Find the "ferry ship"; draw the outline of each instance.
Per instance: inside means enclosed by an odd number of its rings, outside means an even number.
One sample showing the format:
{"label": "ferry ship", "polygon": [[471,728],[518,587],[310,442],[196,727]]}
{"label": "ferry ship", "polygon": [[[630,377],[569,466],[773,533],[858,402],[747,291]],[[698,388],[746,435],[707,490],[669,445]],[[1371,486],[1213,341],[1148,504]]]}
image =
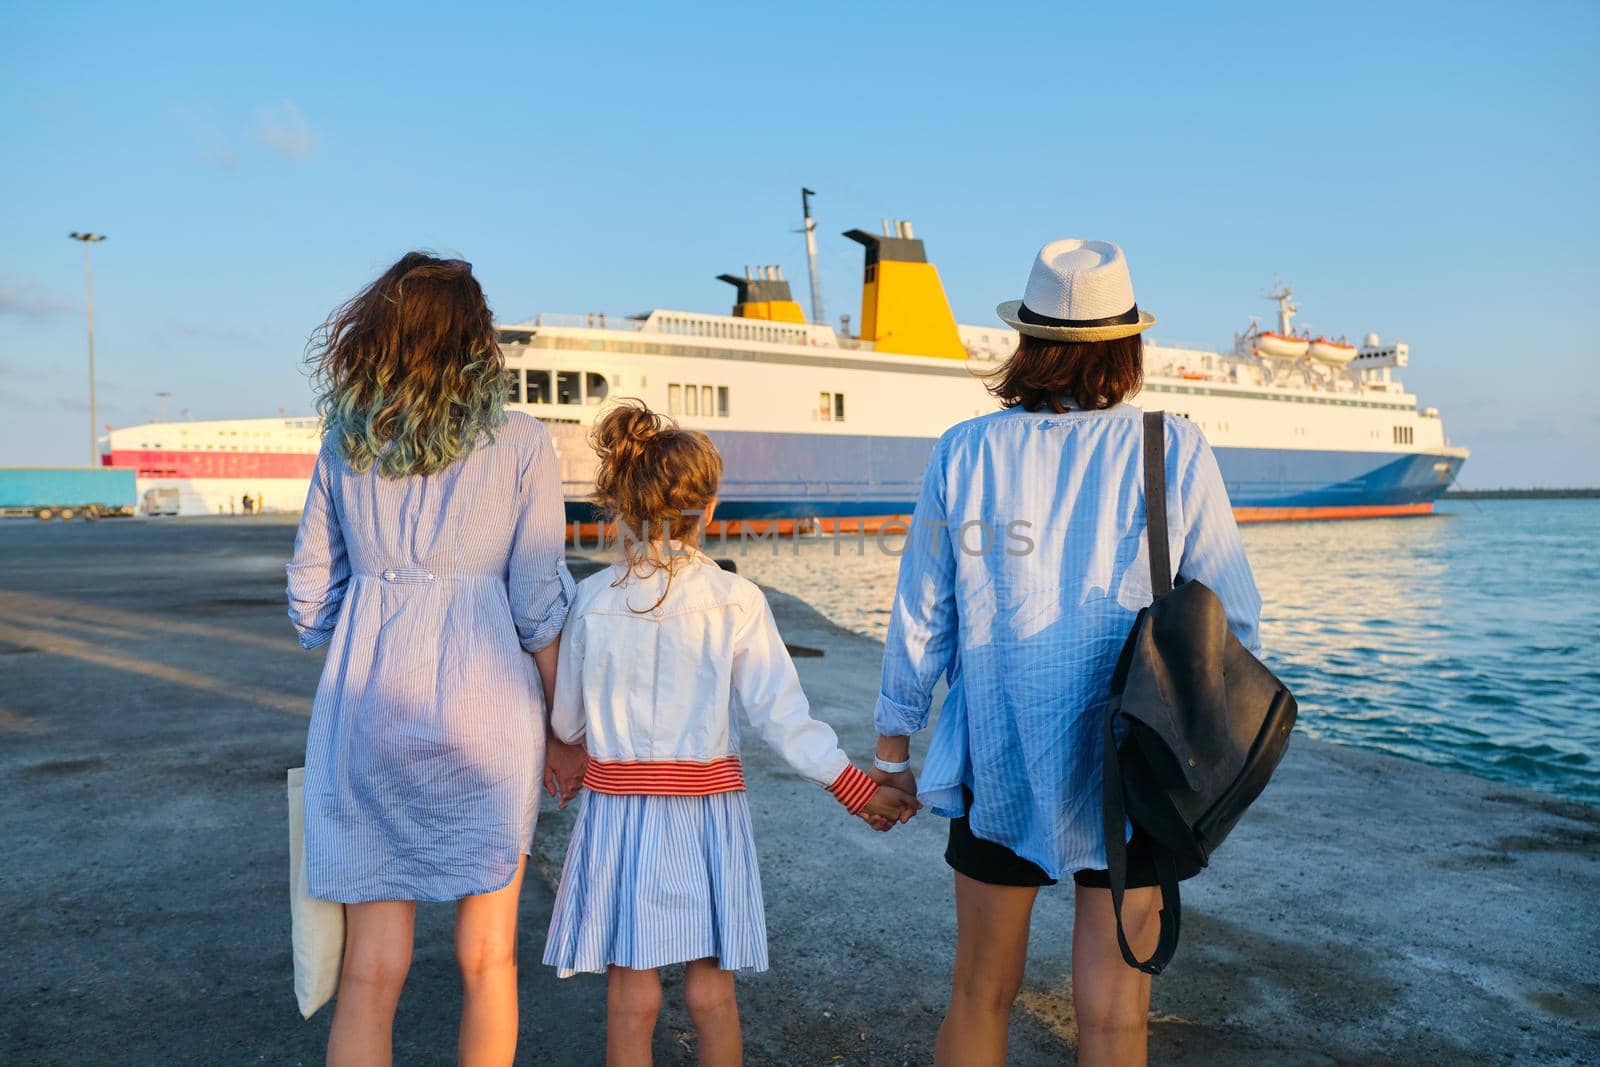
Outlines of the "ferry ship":
{"label": "ferry ship", "polygon": [[[550,315],[498,327],[508,373],[510,407],[543,419],[557,444],[570,522],[590,522],[594,456],[587,443],[588,430],[608,400],[633,396],[710,436],[726,459],[717,517],[738,523],[798,522],[823,532],[910,514],[933,441],[952,424],[996,409],[983,380],[1014,351],[1018,335],[1005,326],[956,323],[937,270],[909,222],[884,220],[881,233],[846,232],[865,252],[859,330],[807,320],[780,268],[767,266],[719,276],[736,294],[729,315],[660,308],[634,316]],[[1408,345],[1368,334],[1360,345],[1294,331],[1294,293],[1276,287],[1277,329],[1242,331],[1229,351],[1145,341],[1146,379],[1136,405],[1181,413],[1199,425],[1213,446],[1240,521],[1346,518],[1427,514],[1452,482],[1469,452],[1448,444],[1437,408],[1420,406],[1394,373],[1408,364]],[[302,504],[319,443],[319,421],[304,417],[148,424],[108,431],[102,463],[137,469],[141,498],[176,501],[180,514],[240,511],[247,495],[257,510],[296,510]],[[815,223],[807,210],[805,230],[811,259],[813,313],[820,318],[815,271]]]}

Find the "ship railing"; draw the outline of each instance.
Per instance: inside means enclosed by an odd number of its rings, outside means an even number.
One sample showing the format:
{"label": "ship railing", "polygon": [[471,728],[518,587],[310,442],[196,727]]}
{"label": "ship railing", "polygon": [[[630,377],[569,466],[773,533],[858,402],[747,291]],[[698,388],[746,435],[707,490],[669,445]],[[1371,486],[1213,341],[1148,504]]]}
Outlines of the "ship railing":
{"label": "ship railing", "polygon": [[619,315],[611,315],[601,312],[581,314],[547,313],[536,316],[533,324],[535,328],[546,327],[603,329],[636,332],[642,330],[645,324],[645,319]]}
{"label": "ship railing", "polygon": [[1196,342],[1165,338],[1150,337],[1146,343],[1147,347],[1166,349],[1190,351],[1217,356],[1226,355],[1219,352],[1214,345]]}

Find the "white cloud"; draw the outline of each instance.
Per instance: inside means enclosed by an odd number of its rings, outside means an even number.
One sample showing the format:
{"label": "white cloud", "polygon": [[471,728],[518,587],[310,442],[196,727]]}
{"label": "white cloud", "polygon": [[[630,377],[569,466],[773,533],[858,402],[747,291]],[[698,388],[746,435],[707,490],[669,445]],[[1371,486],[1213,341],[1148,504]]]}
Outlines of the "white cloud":
{"label": "white cloud", "polygon": [[316,139],[308,123],[299,109],[292,101],[285,99],[275,108],[262,110],[258,113],[257,138],[268,147],[294,160],[302,162],[309,158],[316,147]]}
{"label": "white cloud", "polygon": [[20,275],[0,275],[0,315],[10,315],[27,318],[44,318],[73,311],[77,308],[74,302],[46,291],[34,277]]}

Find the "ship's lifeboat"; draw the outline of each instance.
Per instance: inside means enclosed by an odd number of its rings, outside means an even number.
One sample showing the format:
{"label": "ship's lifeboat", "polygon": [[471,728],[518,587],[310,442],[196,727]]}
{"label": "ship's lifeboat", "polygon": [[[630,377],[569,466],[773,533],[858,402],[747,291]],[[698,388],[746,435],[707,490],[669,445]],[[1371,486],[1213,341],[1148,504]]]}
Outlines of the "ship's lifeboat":
{"label": "ship's lifeboat", "polygon": [[1311,359],[1328,364],[1342,366],[1351,362],[1357,354],[1357,347],[1320,337],[1310,342],[1307,353]]}
{"label": "ship's lifeboat", "polygon": [[1310,342],[1302,338],[1288,337],[1269,331],[1257,334],[1254,339],[1254,347],[1257,354],[1273,359],[1290,360],[1299,359],[1307,354]]}

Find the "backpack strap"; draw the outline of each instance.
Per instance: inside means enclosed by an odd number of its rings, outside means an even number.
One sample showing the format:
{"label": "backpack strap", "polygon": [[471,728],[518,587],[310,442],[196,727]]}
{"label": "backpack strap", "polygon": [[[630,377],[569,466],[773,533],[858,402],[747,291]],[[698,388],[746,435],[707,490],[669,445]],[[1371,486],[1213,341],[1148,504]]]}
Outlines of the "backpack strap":
{"label": "backpack strap", "polygon": [[[1148,960],[1139,961],[1127,940],[1121,913],[1127,886],[1126,807],[1121,766],[1115,732],[1116,713],[1114,704],[1105,717],[1103,768],[1103,820],[1108,879],[1116,921],[1118,943],[1126,964],[1151,975],[1159,975],[1170,962],[1178,944],[1181,921],[1181,902],[1176,866],[1171,853],[1158,843],[1149,842],[1161,892],[1160,928],[1157,946]],[[1143,465],[1148,550],[1153,598],[1158,599],[1173,591],[1168,534],[1165,465],[1165,425],[1163,412],[1156,411],[1143,414]],[[1134,627],[1144,626],[1145,616],[1142,612]],[[1119,663],[1118,676],[1125,674],[1127,664]]]}
{"label": "backpack strap", "polygon": [[1149,959],[1140,962],[1126,938],[1122,915],[1127,878],[1126,817],[1123,782],[1114,727],[1116,715],[1107,713],[1104,733],[1103,818],[1108,880],[1116,922],[1117,937],[1122,956],[1128,965],[1152,976],[1160,974],[1171,961],[1178,945],[1181,923],[1181,899],[1176,865],[1170,852],[1154,841],[1149,842],[1161,892],[1158,943]]}
{"label": "backpack strap", "polygon": [[1165,468],[1165,424],[1163,411],[1143,413],[1143,458],[1148,550],[1153,597],[1158,598],[1171,592],[1173,588],[1168,534]]}

